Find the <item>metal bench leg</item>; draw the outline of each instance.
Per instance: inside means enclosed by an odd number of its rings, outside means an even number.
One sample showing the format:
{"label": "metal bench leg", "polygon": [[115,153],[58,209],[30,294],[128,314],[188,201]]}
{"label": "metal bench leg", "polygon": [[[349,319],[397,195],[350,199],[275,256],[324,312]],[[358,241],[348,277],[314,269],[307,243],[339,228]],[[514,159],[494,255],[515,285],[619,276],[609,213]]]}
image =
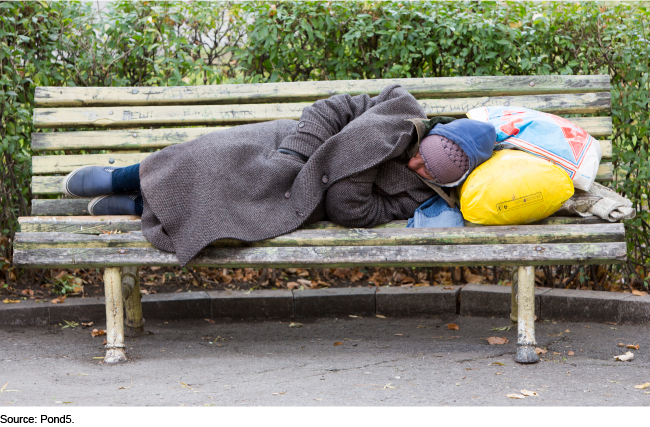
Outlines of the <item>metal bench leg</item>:
{"label": "metal bench leg", "polygon": [[122,297],[121,280],[121,269],[118,267],[106,268],[104,272],[105,298],[107,326],[107,335],[106,354],[104,362],[110,364],[125,362],[127,359],[125,354],[124,335],[124,306]]}
{"label": "metal bench leg", "polygon": [[521,363],[535,363],[539,361],[539,358],[535,351],[536,344],[534,331],[535,291],[534,285],[535,283],[534,267],[530,266],[519,267],[517,284],[518,328],[517,354],[514,361]]}
{"label": "metal bench leg", "polygon": [[122,291],[125,308],[125,324],[132,329],[135,334],[142,334],[144,331],[144,324],[145,322],[142,316],[141,296],[139,284],[138,266],[133,266],[131,267],[122,267]]}

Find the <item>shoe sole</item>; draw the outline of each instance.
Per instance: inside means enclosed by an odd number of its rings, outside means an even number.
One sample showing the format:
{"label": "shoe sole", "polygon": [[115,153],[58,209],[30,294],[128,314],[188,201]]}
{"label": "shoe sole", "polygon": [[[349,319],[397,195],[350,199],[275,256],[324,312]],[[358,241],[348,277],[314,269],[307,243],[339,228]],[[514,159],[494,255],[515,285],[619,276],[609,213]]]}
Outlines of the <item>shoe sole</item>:
{"label": "shoe sole", "polygon": [[109,195],[101,195],[103,196],[98,196],[91,199],[89,203],[87,208],[90,215],[95,216],[93,212],[93,208],[95,207],[97,203],[105,198],[111,196]]}
{"label": "shoe sole", "polygon": [[84,166],[76,169],[66,176],[62,182],[61,186],[61,190],[63,194],[69,197],[74,198],[83,198],[83,196],[80,196],[73,193],[69,190],[68,185],[71,178],[78,172],[83,169],[88,168],[93,166]]}

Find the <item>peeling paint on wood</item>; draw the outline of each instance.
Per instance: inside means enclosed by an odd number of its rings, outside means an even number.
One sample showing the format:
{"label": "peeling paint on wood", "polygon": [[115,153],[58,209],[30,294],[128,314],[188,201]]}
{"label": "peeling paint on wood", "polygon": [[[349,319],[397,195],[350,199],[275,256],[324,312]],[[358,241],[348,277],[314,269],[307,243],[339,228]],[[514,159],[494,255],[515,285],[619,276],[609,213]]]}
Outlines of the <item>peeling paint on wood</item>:
{"label": "peeling paint on wood", "polygon": [[121,105],[139,106],[144,105],[186,105],[207,103],[212,104],[308,101],[313,101],[337,94],[347,93],[354,95],[365,93],[375,96],[388,85],[399,84],[417,98],[479,97],[486,96],[604,92],[611,90],[610,77],[606,75],[580,75],[564,76],[554,75],[552,76],[491,76],[356,80],[224,85],[167,87],[121,87],[99,88],[71,87],[37,87],[35,93],[35,102],[37,107],[116,106]]}
{"label": "peeling paint on wood", "polygon": [[[148,126],[167,126],[178,125],[191,126],[251,123],[282,119],[299,119],[303,109],[312,103],[250,104],[224,105],[127,107],[54,108],[34,108],[33,123],[35,128],[79,127],[128,128]],[[611,109],[609,92],[601,93],[513,96],[443,99],[426,99],[418,101],[429,117],[440,115],[462,117],[472,108],[505,105],[520,106],[556,114],[574,114],[607,113]]]}
{"label": "peeling paint on wood", "polygon": [[[206,266],[230,268],[278,268],[301,267],[305,268],[366,266],[391,267],[481,266],[522,265],[566,265],[621,264],[626,261],[626,244],[622,242],[608,243],[587,243],[482,245],[346,246],[318,247],[223,248],[209,247],[200,252],[190,265],[201,267]],[[14,249],[14,262],[18,267],[43,268],[134,266],[177,266],[178,261],[175,255],[152,248],[134,247],[130,248],[85,248],[53,249],[49,248],[28,250]]]}

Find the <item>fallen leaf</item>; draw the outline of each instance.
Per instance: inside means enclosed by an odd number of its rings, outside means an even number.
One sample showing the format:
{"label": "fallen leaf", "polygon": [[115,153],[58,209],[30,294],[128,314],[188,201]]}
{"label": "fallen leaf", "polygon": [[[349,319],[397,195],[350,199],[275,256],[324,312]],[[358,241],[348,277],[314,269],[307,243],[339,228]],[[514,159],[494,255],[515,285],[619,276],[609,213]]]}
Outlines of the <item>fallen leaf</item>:
{"label": "fallen leaf", "polygon": [[633,295],[638,296],[647,296],[648,294],[648,292],[644,291],[633,290],[632,293]]}
{"label": "fallen leaf", "polygon": [[283,392],[281,393],[272,393],[273,396],[274,394],[274,396],[286,394],[288,392]]}
{"label": "fallen leaf", "polygon": [[348,317],[355,318],[360,318],[360,316],[354,315],[348,315]]}
{"label": "fallen leaf", "polygon": [[302,323],[293,322],[289,324],[289,328],[300,328],[304,326]]}
{"label": "fallen leaf", "polygon": [[446,286],[442,288],[445,290],[454,290],[455,288],[451,286]]}
{"label": "fallen leaf", "polygon": [[209,323],[215,323],[215,320],[206,318],[207,319],[203,319]]}
{"label": "fallen leaf", "polygon": [[490,364],[492,365],[496,365],[505,366],[505,363],[498,362],[494,362]]}
{"label": "fallen leaf", "polygon": [[105,345],[103,346],[107,345],[107,341],[108,340],[104,339],[102,345]]}
{"label": "fallen leaf", "polygon": [[127,387],[119,387],[118,390],[129,389],[132,387],[132,382],[131,380],[131,385]]}
{"label": "fallen leaf", "polygon": [[93,329],[91,332],[91,336],[94,337],[106,335],[106,330],[100,329]]}
{"label": "fallen leaf", "polygon": [[650,387],[650,382],[648,382],[646,383],[634,386],[634,388],[639,389],[645,389],[649,387]]}
{"label": "fallen leaf", "polygon": [[336,342],[335,341],[334,346],[338,346],[343,345],[343,342]]}
{"label": "fallen leaf", "polygon": [[8,386],[9,382],[7,382],[7,383],[3,385],[0,389],[0,393],[4,392],[5,388]]}
{"label": "fallen leaf", "polygon": [[312,282],[311,280],[303,279],[297,279],[297,281],[298,283],[308,287],[312,287]]}
{"label": "fallen leaf", "polygon": [[24,289],[26,290],[22,290],[21,292],[23,295],[32,296],[34,295],[34,291],[30,289]]}
{"label": "fallen leaf", "polygon": [[508,326],[507,326],[496,328],[491,328],[491,330],[496,331],[509,331],[512,327],[512,325]]}
{"label": "fallen leaf", "polygon": [[459,326],[458,325],[454,323],[451,323],[446,325],[449,330],[459,330]]}
{"label": "fallen leaf", "polygon": [[20,300],[15,300],[6,298],[6,299],[3,300],[3,303],[7,304],[14,303],[20,303]]}
{"label": "fallen leaf", "polygon": [[374,316],[378,318],[384,319],[387,317],[382,315],[377,314],[377,315]]}
{"label": "fallen leaf", "polygon": [[315,398],[314,400],[318,401],[322,401],[324,399],[320,398]]}
{"label": "fallen leaf", "polygon": [[544,349],[537,347],[536,346],[535,351],[537,355],[541,354],[545,354],[549,351]]}
{"label": "fallen leaf", "polygon": [[570,351],[569,350],[568,355],[571,356],[575,355],[574,351]]}
{"label": "fallen leaf", "polygon": [[390,385],[393,383],[390,383],[386,384],[383,388],[384,390],[389,389],[395,389],[395,387]]}
{"label": "fallen leaf", "polygon": [[469,273],[470,274],[465,274],[465,278],[468,284],[478,284],[483,283],[485,279],[482,275],[478,275]]}
{"label": "fallen leaf", "polygon": [[498,345],[507,344],[509,341],[504,337],[488,337],[487,340],[490,346],[491,345]]}
{"label": "fallen leaf", "polygon": [[526,396],[522,394],[512,393],[511,394],[507,394],[506,397],[513,399],[525,399]]}
{"label": "fallen leaf", "polygon": [[624,346],[626,347],[626,348],[639,350],[639,345],[637,344],[635,345],[629,344]]}
{"label": "fallen leaf", "polygon": [[52,300],[51,303],[56,304],[60,303],[64,303],[66,299],[66,297],[64,296],[62,296]]}
{"label": "fallen leaf", "polygon": [[292,289],[296,289],[300,288],[300,284],[296,282],[289,282],[287,283],[287,287],[290,291]]}
{"label": "fallen leaf", "polygon": [[522,389],[521,392],[523,395],[528,396],[538,396],[538,393],[531,391],[525,390],[527,389]]}
{"label": "fallen leaf", "polygon": [[568,329],[563,332],[568,333],[571,331]]}
{"label": "fallen leaf", "polygon": [[629,351],[624,354],[625,355],[614,356],[615,360],[620,361],[629,361],[633,359],[634,358],[634,354],[631,352]]}
{"label": "fallen leaf", "polygon": [[84,327],[88,327],[92,326],[94,322],[90,322],[84,323],[82,321],[81,325]]}

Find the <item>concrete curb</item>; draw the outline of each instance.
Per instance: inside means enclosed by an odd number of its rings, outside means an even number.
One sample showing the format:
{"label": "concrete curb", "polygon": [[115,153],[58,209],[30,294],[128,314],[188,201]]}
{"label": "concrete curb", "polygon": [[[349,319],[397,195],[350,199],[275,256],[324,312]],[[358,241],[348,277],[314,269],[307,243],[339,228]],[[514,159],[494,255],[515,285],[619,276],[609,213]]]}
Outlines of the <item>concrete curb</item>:
{"label": "concrete curb", "polygon": [[[297,291],[283,290],[233,291],[217,291],[146,295],[142,297],[143,315],[145,319],[211,318],[217,319],[291,318],[356,315],[379,315],[394,317],[455,315],[482,317],[510,317],[510,287],[490,285],[467,285],[442,287],[340,288]],[[639,297],[623,293],[537,288],[536,293],[536,314],[538,319],[646,324],[650,323],[650,296]],[[66,321],[85,322],[105,322],[104,298],[69,298],[64,304],[38,303],[32,300],[24,300],[15,304],[0,304],[0,326],[22,326],[56,324]]]}

